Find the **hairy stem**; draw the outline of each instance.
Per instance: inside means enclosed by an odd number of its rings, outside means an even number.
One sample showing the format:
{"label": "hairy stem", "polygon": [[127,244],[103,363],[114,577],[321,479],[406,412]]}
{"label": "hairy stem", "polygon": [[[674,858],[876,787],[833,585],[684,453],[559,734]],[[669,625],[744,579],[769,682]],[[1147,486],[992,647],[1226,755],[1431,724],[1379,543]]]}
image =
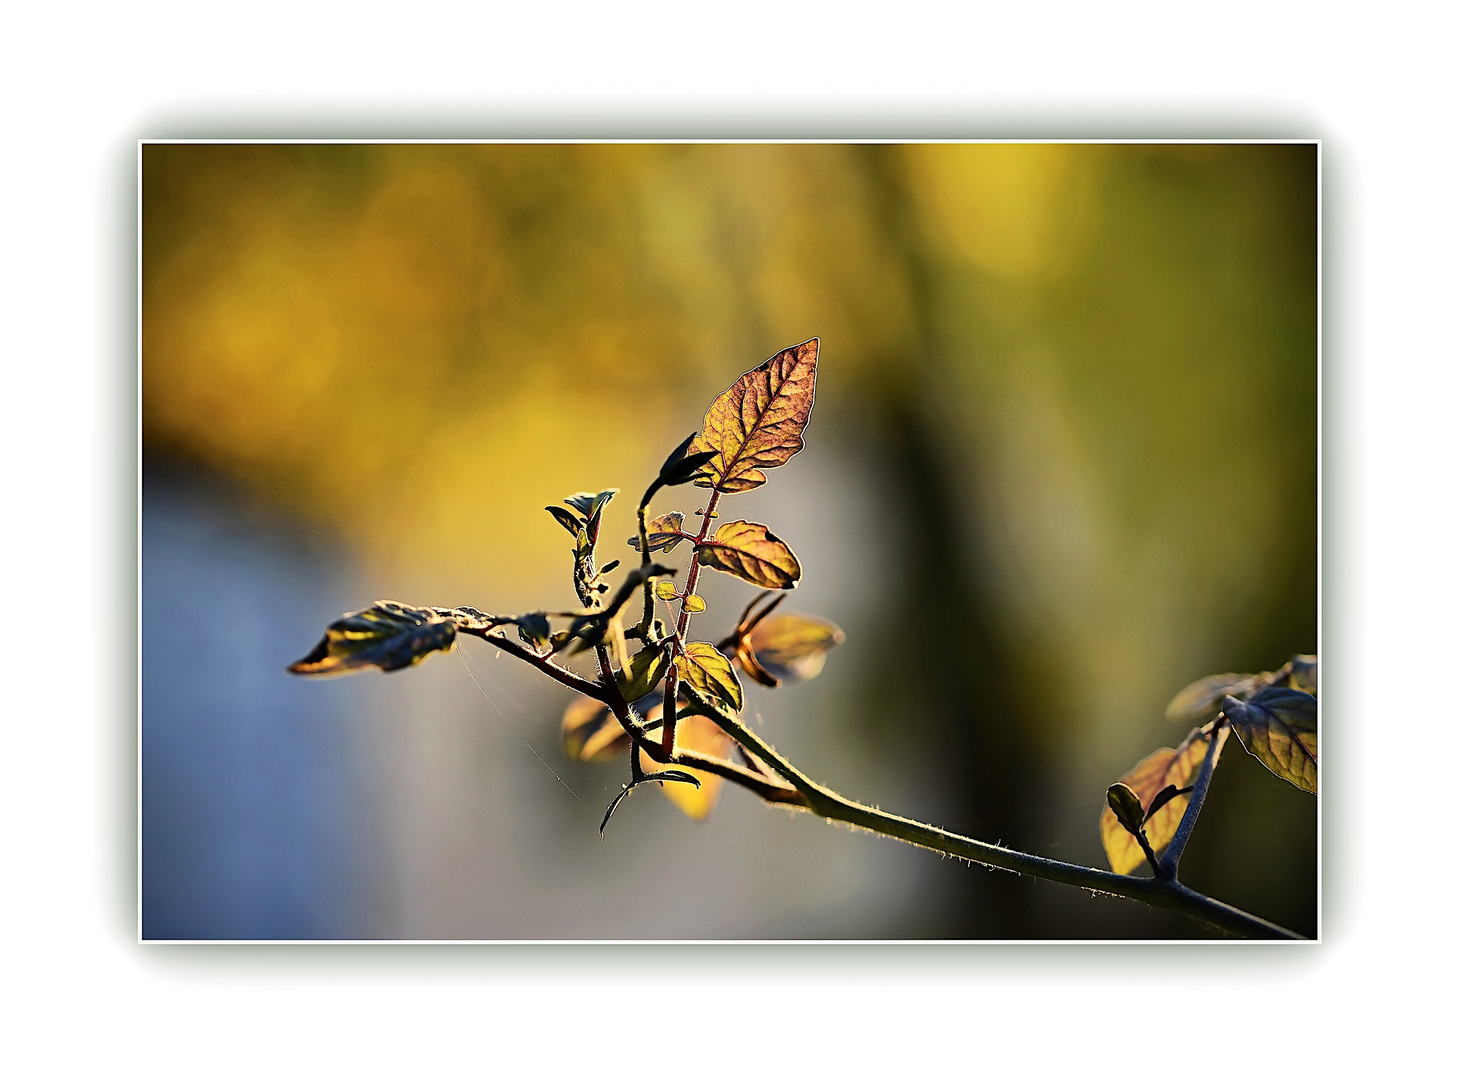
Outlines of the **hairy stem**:
{"label": "hairy stem", "polygon": [[[675,658],[682,653],[682,642],[689,626],[691,614],[687,607],[687,598],[694,594],[700,569],[698,545],[709,535],[721,492],[715,488],[703,513],[702,527],[695,539],[695,548],[691,558],[676,628],[676,639],[672,647]],[[677,716],[678,675],[676,667],[671,666],[666,679],[664,714],[665,720],[662,738],[662,750],[666,756],[674,753]]]}
{"label": "hairy stem", "polygon": [[1193,786],[1188,804],[1179,826],[1156,870],[1157,876],[1176,881],[1178,865],[1204,803],[1221,749],[1230,731],[1223,714],[1216,722],[1210,734],[1207,751],[1200,771]]}

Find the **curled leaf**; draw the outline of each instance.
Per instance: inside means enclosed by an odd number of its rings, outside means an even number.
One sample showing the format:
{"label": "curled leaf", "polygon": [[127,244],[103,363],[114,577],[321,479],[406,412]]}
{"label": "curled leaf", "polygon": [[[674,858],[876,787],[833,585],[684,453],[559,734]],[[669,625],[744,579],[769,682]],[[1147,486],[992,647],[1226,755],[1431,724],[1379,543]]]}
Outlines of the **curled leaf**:
{"label": "curled leaf", "polygon": [[[716,805],[725,781],[719,775],[683,766],[681,770],[699,781],[698,788],[664,785],[661,789],[666,797],[691,819],[701,821],[708,818]],[[697,714],[686,715],[681,709],[676,729],[676,741],[679,747],[715,757],[728,758],[735,741],[709,719]],[[646,723],[652,724],[662,718],[662,705],[657,705],[645,714]]]}
{"label": "curled leaf", "polygon": [[1123,783],[1116,783],[1107,790],[1107,802],[1117,821],[1128,834],[1135,836],[1140,832],[1144,819],[1144,813],[1139,797],[1130,787]]}
{"label": "curled leaf", "polygon": [[587,761],[606,758],[626,751],[630,743],[630,737],[607,706],[591,699],[579,697],[569,705],[562,718],[562,735],[565,754],[572,760]]}
{"label": "curled leaf", "polygon": [[1317,789],[1317,702],[1314,696],[1301,690],[1274,686],[1263,691],[1245,702],[1229,696],[1223,704],[1223,710],[1245,748],[1274,774],[1302,789],[1315,794]]}
{"label": "curled leaf", "polygon": [[579,519],[563,507],[554,505],[545,508],[563,528],[569,532],[574,538],[580,540],[584,530],[584,525]]}
{"label": "curled leaf", "polygon": [[311,676],[337,675],[372,666],[385,671],[394,671],[417,663],[434,651],[448,651],[455,645],[457,622],[430,609],[418,609],[397,602],[381,600],[366,609],[345,615],[328,626],[324,636],[310,653],[287,668],[290,673]]}
{"label": "curled leaf", "polygon": [[721,701],[737,713],[743,706],[743,690],[729,660],[712,645],[706,642],[690,642],[684,647],[684,651],[675,661],[680,676],[704,696]]}
{"label": "curled leaf", "polygon": [[[1189,793],[1170,796],[1150,814],[1156,798],[1169,787],[1184,788],[1200,768],[1207,751],[1209,737],[1198,727],[1176,748],[1161,748],[1143,759],[1116,783],[1134,792],[1142,807],[1141,816],[1147,839],[1157,853],[1170,843],[1189,802]],[[1145,856],[1138,843],[1117,818],[1114,809],[1106,808],[1101,815],[1100,828],[1104,847],[1112,869],[1117,873],[1128,874],[1146,862]]]}
{"label": "curled leaf", "polygon": [[803,681],[816,677],[824,667],[827,652],[844,641],[845,634],[836,624],[826,619],[793,613],[772,615],[760,621],[740,643],[736,650],[736,655],[745,671],[758,682],[773,687],[784,681]]}
{"label": "curled leaf", "polygon": [[792,589],[801,577],[801,566],[792,550],[763,524],[744,521],[731,521],[720,525],[713,536],[697,546],[701,565],[723,571],[762,588],[775,589]]}
{"label": "curled leaf", "polygon": [[[686,538],[681,534],[685,515],[677,510],[654,518],[647,523],[648,542],[650,552],[657,551],[669,552]],[[633,536],[626,541],[635,551],[639,550],[639,537]]]}
{"label": "curled leaf", "polygon": [[603,508],[617,493],[619,489],[609,489],[596,493],[580,492],[566,498],[563,502],[577,510],[590,525],[600,516]]}
{"label": "curled leaf", "polygon": [[779,466],[804,447],[802,435],[813,405],[819,339],[814,338],[778,353],[741,377],[714,401],[706,414],[703,433],[692,442],[689,453],[715,452],[694,483],[728,493],[748,491],[765,483],[764,469]]}

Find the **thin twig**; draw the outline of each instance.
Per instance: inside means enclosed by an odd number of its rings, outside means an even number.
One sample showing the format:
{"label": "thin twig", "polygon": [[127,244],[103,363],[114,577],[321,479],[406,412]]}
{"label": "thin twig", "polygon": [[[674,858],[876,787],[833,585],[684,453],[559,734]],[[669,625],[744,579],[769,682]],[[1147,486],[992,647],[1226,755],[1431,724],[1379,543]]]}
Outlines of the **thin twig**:
{"label": "thin twig", "polygon": [[1202,809],[1221,750],[1231,729],[1223,714],[1217,718],[1209,737],[1207,751],[1191,793],[1189,803],[1173,837],[1156,869],[1157,876],[1173,881],[1177,880],[1178,865]]}

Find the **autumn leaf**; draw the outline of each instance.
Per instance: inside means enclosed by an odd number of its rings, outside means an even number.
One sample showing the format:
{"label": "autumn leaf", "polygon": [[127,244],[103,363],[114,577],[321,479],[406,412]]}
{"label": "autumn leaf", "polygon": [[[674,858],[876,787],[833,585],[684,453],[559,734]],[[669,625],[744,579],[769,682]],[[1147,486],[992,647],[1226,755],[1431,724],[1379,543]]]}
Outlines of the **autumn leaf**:
{"label": "autumn leaf", "polygon": [[680,676],[704,696],[721,701],[737,713],[743,706],[743,690],[729,660],[712,645],[706,642],[689,642],[675,662]]}
{"label": "autumn leaf", "polygon": [[[681,535],[685,515],[677,510],[654,518],[647,523],[648,544],[650,552],[657,551],[669,552],[687,537]],[[639,537],[635,535],[626,541],[635,551],[639,550]]]}
{"label": "autumn leaf", "polygon": [[731,521],[720,525],[712,537],[696,545],[701,565],[719,570],[765,589],[793,589],[801,576],[801,567],[793,551],[763,524],[744,521]]}
{"label": "autumn leaf", "polygon": [[609,757],[626,751],[631,742],[630,737],[607,706],[589,698],[581,697],[574,700],[567,708],[562,718],[562,733],[565,753],[572,760],[587,761]]}
{"label": "autumn leaf", "polygon": [[803,681],[816,677],[823,670],[828,650],[843,642],[845,635],[836,624],[828,620],[806,615],[787,613],[769,617],[758,623],[748,635],[740,639],[735,653],[747,675],[764,685],[774,687],[785,681]]}
{"label": "autumn leaf", "polygon": [[309,654],[287,668],[290,673],[311,676],[337,675],[372,666],[385,671],[394,671],[417,663],[434,651],[449,651],[455,644],[457,628],[455,620],[432,609],[418,609],[392,601],[378,601],[369,608],[345,615],[328,627],[323,638]]}
{"label": "autumn leaf", "polygon": [[1301,789],[1315,794],[1317,789],[1317,702],[1314,696],[1303,691],[1286,687],[1270,687],[1244,703],[1233,696],[1225,699],[1223,710],[1246,750],[1264,764],[1271,772]]}
{"label": "autumn leaf", "polygon": [[[1176,748],[1162,748],[1147,756],[1117,782],[1128,787],[1138,798],[1141,806],[1147,810],[1155,799],[1166,787],[1186,788],[1202,764],[1208,748],[1207,736],[1198,727]],[[1101,816],[1100,828],[1105,850],[1112,869],[1117,873],[1128,874],[1147,861],[1136,839],[1119,822],[1113,809],[1106,807]],[[1171,798],[1143,823],[1147,838],[1156,854],[1170,843],[1190,800],[1187,793]]]}
{"label": "autumn leaf", "polygon": [[1218,715],[1222,700],[1228,695],[1243,698],[1269,683],[1272,677],[1271,673],[1255,674],[1224,673],[1205,677],[1188,685],[1172,698],[1166,708],[1167,721],[1203,725]]}
{"label": "autumn leaf", "polygon": [[[659,784],[664,795],[687,816],[696,821],[706,820],[717,804],[724,782],[720,775],[682,766],[674,766],[700,781],[698,789],[688,784]],[[680,748],[719,758],[728,758],[734,744],[733,739],[709,719],[698,715],[681,716],[676,724],[676,744]],[[651,725],[662,717],[662,704],[650,709],[644,718]]]}
{"label": "autumn leaf", "polygon": [[819,339],[814,338],[776,354],[758,367],[744,374],[713,402],[705,417],[704,430],[691,444],[690,453],[717,452],[701,469],[695,485],[730,493],[748,491],[765,483],[764,469],[782,465],[803,447],[802,433],[808,421],[813,403]]}

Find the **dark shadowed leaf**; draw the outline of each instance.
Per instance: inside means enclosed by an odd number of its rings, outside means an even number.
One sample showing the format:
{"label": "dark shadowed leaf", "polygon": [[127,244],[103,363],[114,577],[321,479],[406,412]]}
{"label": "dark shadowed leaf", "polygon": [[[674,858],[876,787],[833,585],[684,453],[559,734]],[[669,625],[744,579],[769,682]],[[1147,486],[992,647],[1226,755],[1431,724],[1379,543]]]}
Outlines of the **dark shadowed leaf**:
{"label": "dark shadowed leaf", "polygon": [[631,740],[608,706],[588,698],[579,697],[569,705],[562,718],[562,733],[565,752],[570,759],[586,761],[614,756],[627,750]]}
{"label": "dark shadowed leaf", "polygon": [[687,438],[670,454],[661,467],[658,478],[658,486],[676,486],[686,483],[695,478],[697,473],[715,456],[715,450],[703,450],[691,452],[691,448],[698,436],[697,432]]}
{"label": "dark shadowed leaf", "polygon": [[1313,655],[1300,654],[1293,657],[1283,669],[1287,674],[1285,682],[1288,687],[1306,692],[1315,696],[1317,692],[1317,657]]}
{"label": "dark shadowed leaf", "polygon": [[[771,616],[758,623],[741,644],[736,653],[748,675],[767,685],[775,685],[780,681],[802,681],[816,677],[824,667],[827,651],[844,641],[844,632],[830,620],[794,613],[785,613]],[[755,667],[775,681],[767,683],[752,672]]]}
{"label": "dark shadowed leaf", "polygon": [[[1178,789],[1186,787],[1202,765],[1208,746],[1207,736],[1198,727],[1176,748],[1161,748],[1145,758],[1117,781],[1134,792],[1143,808],[1148,809],[1163,790],[1172,785]],[[1105,850],[1112,869],[1117,873],[1128,874],[1145,863],[1145,856],[1134,837],[1121,826],[1112,809],[1106,808],[1101,815],[1100,828]],[[1170,843],[1189,802],[1189,794],[1173,796],[1145,820],[1144,827],[1148,841],[1157,853]]]}
{"label": "dark shadowed leaf", "polygon": [[1121,827],[1132,836],[1138,834],[1143,822],[1144,814],[1140,799],[1132,789],[1123,783],[1116,783],[1107,790],[1107,804]]}
{"label": "dark shadowed leaf", "polygon": [[703,695],[724,703],[733,711],[737,712],[743,707],[743,690],[729,660],[708,642],[689,642],[676,662],[680,676]]}
{"label": "dark shadowed leaf", "polygon": [[590,522],[600,514],[603,508],[617,493],[617,489],[608,489],[599,493],[580,492],[566,498],[564,502],[580,513],[584,519]]}
{"label": "dark shadowed leaf", "polygon": [[801,567],[793,551],[763,524],[744,521],[731,521],[720,525],[712,537],[697,546],[701,565],[725,572],[762,588],[773,589],[793,589],[801,576]]}
{"label": "dark shadowed leaf", "polygon": [[729,493],[747,491],[765,483],[764,469],[780,466],[803,447],[802,435],[813,405],[819,339],[813,339],[780,352],[741,377],[714,401],[706,414],[703,433],[691,444],[690,452],[716,451],[705,466],[695,484]]}
{"label": "dark shadowed leaf", "polygon": [[567,510],[559,506],[549,506],[545,508],[554,518],[560,524],[576,539],[580,537],[584,528],[583,523]]}
{"label": "dark shadowed leaf", "polygon": [[550,648],[550,640],[551,634],[549,621],[546,616],[540,613],[530,613],[522,616],[515,617],[512,621],[517,624],[519,636],[523,641],[540,649]]}
{"label": "dark shadowed leaf", "polygon": [[1160,791],[1154,798],[1146,809],[1144,815],[1146,819],[1154,816],[1158,811],[1175,798],[1181,795],[1190,793],[1190,788],[1177,788],[1174,784],[1170,784]]}
{"label": "dark shadowed leaf", "polygon": [[369,608],[346,615],[329,625],[323,638],[307,656],[289,666],[288,671],[299,675],[320,676],[341,674],[371,666],[387,671],[397,670],[419,662],[432,652],[449,650],[454,646],[457,630],[456,622],[432,609],[419,609],[391,601],[378,601]]}
{"label": "dark shadowed leaf", "polygon": [[[686,538],[681,535],[685,515],[677,510],[654,518],[647,523],[649,551],[670,552]],[[633,536],[628,539],[628,543],[635,551],[639,550],[639,537]]]}
{"label": "dark shadowed leaf", "polygon": [[1317,702],[1314,696],[1303,691],[1285,687],[1270,687],[1245,702],[1229,696],[1223,704],[1223,710],[1245,748],[1276,775],[1302,789],[1315,794],[1317,789]]}

